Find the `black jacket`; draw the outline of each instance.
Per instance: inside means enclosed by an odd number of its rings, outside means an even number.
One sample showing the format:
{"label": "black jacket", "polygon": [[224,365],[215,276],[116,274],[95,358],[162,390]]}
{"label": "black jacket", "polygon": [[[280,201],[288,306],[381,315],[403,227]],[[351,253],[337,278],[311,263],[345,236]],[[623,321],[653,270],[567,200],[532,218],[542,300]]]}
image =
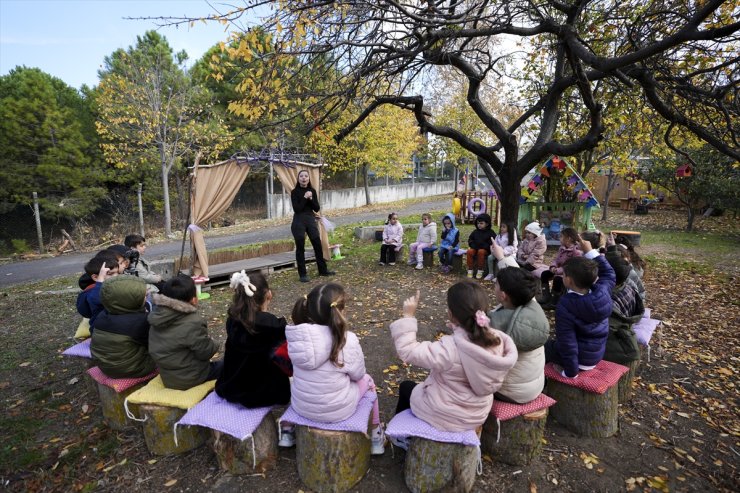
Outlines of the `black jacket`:
{"label": "black jacket", "polygon": [[[295,215],[308,214],[312,217],[314,212],[319,212],[320,208],[317,191],[311,187],[302,188],[298,185],[291,191],[291,202]],[[307,191],[311,191],[314,197],[310,200],[307,200],[304,196]]]}
{"label": "black jacket", "polygon": [[290,402],[290,384],[288,376],[279,369],[271,360],[271,354],[274,349],[286,340],[285,332],[286,320],[266,312],[257,312],[255,326],[256,335],[248,333],[240,323],[230,318],[226,321],[227,338],[224,357],[224,367],[221,375],[217,381],[215,389],[217,394],[228,401],[241,404],[248,408],[262,407],[277,404],[286,404]]}

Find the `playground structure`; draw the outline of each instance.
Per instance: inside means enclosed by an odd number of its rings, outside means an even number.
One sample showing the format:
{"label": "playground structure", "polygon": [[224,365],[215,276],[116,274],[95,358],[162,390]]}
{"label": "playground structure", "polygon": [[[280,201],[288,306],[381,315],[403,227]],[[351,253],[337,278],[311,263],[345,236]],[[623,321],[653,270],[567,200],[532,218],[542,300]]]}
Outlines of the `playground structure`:
{"label": "playground structure", "polygon": [[476,217],[482,213],[486,213],[491,216],[493,225],[498,224],[500,217],[500,204],[493,190],[484,191],[458,191],[453,194],[453,212],[458,222],[462,224],[474,222]]}

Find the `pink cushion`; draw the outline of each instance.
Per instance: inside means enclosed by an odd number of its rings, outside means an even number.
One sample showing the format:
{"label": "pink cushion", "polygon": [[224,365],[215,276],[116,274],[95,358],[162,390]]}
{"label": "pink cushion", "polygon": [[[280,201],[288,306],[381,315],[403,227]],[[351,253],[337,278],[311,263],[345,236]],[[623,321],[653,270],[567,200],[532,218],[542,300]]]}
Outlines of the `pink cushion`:
{"label": "pink cushion", "polygon": [[87,370],[87,373],[97,382],[112,388],[119,393],[141,383],[146,382],[158,375],[158,370],[155,369],[153,372],[143,377],[127,378],[114,379],[105,375],[99,367],[95,366]]}
{"label": "pink cushion", "polygon": [[580,371],[576,378],[570,378],[564,377],[554,369],[553,364],[549,363],[545,365],[545,374],[546,378],[593,393],[602,394],[617,383],[623,374],[630,370],[626,367],[615,363],[601,360],[593,370]]}
{"label": "pink cushion", "polygon": [[79,343],[74,345],[63,352],[62,354],[66,356],[74,356],[88,358],[92,359],[91,350],[91,339],[89,338]]}
{"label": "pink cushion", "polygon": [[500,421],[506,421],[522,415],[530,413],[543,409],[548,408],[557,402],[553,399],[545,394],[540,394],[536,399],[524,404],[517,404],[494,400],[494,402],[490,413]]}

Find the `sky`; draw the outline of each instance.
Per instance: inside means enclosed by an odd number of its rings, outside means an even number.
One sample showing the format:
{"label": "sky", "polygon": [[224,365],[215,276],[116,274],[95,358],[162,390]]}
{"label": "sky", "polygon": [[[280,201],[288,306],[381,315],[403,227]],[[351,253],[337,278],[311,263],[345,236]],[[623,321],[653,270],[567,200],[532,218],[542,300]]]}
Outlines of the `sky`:
{"label": "sky", "polygon": [[97,72],[101,67],[105,58],[119,48],[127,48],[136,43],[136,37],[154,28],[167,39],[174,52],[185,50],[189,57],[189,66],[212,46],[228,37],[224,26],[216,23],[205,25],[199,21],[193,26],[167,27],[157,28],[154,20],[128,20],[124,17],[182,16],[195,17],[207,16],[216,9],[227,11],[227,3],[234,5],[240,3],[214,0],[209,3],[204,0],[0,0],[0,75],[4,75],[17,66],[36,67],[62,80],[74,88],[79,88],[84,84],[95,86],[98,82]]}

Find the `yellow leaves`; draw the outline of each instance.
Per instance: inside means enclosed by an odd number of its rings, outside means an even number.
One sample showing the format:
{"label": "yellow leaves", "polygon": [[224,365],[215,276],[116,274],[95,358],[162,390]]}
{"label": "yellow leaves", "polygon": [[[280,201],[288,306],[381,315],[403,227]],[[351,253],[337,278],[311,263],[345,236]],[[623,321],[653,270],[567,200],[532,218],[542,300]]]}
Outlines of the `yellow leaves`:
{"label": "yellow leaves", "polygon": [[595,464],[600,464],[597,456],[593,454],[589,453],[582,452],[578,455],[584,463],[587,469],[591,470]]}
{"label": "yellow leaves", "polygon": [[170,488],[168,487],[174,486],[177,482],[179,480],[175,479],[172,479],[168,481],[164,484],[164,486]]}

